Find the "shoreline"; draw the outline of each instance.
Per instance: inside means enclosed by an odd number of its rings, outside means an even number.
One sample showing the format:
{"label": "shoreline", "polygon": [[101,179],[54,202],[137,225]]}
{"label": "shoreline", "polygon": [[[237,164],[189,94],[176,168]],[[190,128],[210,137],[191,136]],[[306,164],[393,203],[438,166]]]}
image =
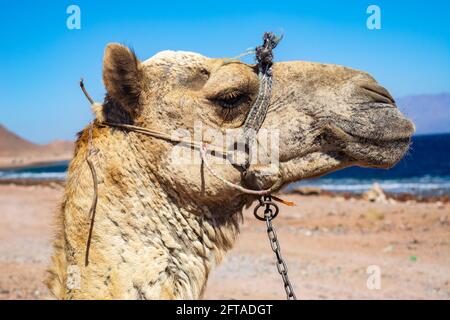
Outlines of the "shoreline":
{"label": "shoreline", "polygon": [[61,159],[57,158],[50,160],[37,160],[33,161],[16,163],[2,164],[2,162],[0,162],[0,170],[7,171],[12,170],[31,169],[55,165],[62,164],[71,160],[71,158],[63,157]]}
{"label": "shoreline", "polygon": [[[338,191],[330,191],[321,189],[317,187],[306,187],[290,190],[282,190],[276,194],[285,195],[318,196],[322,196],[332,198],[342,198],[345,200],[353,199],[358,200],[363,200],[363,193],[358,192]],[[386,198],[387,201],[404,202],[414,201],[420,203],[450,203],[450,195],[431,195],[429,194],[425,195],[409,193],[395,193],[385,192]],[[49,178],[6,178],[4,179],[0,178],[0,185],[31,186],[48,186],[52,187],[57,186],[64,187],[65,183],[65,179]],[[56,164],[59,162],[53,162]]]}
{"label": "shoreline", "polygon": [[[314,187],[307,187],[303,188],[299,188],[279,193],[289,195],[312,196],[323,196],[333,198],[341,198],[345,200],[353,199],[358,200],[364,200],[364,192],[333,191],[326,190]],[[420,203],[450,203],[450,196],[446,194],[442,195],[424,194],[417,194],[404,192],[400,193],[384,192],[386,198],[386,202],[407,202],[414,201]],[[372,202],[367,200],[365,201]]]}
{"label": "shoreline", "polygon": [[[395,193],[385,192],[386,198],[388,201],[393,200],[397,202],[404,202],[413,201],[421,203],[432,203],[436,202],[449,203],[450,199],[449,195],[425,195],[409,193]],[[326,196],[329,192],[331,197],[342,197],[346,200],[350,199],[354,199],[363,200],[363,193],[338,192],[323,191],[322,195]]]}

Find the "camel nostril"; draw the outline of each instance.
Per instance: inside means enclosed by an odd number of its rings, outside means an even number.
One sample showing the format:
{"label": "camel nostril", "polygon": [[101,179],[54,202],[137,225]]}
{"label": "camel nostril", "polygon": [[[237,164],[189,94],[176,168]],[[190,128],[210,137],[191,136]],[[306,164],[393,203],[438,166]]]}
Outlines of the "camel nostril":
{"label": "camel nostril", "polygon": [[395,101],[394,99],[388,91],[383,87],[375,83],[364,83],[364,84],[360,86],[365,90],[365,94],[366,92],[375,102],[379,102],[384,103],[395,105]]}

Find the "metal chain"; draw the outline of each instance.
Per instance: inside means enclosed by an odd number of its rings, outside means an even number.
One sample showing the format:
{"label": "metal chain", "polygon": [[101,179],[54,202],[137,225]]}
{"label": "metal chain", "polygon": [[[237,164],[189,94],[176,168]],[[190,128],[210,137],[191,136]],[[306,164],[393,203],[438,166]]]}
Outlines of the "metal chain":
{"label": "metal chain", "polygon": [[[287,296],[287,300],[297,300],[296,296],[294,292],[293,288],[288,276],[288,269],[286,264],[281,254],[281,247],[279,242],[277,236],[276,232],[272,224],[272,220],[278,215],[279,211],[277,204],[273,202],[271,197],[269,194],[268,196],[264,196],[259,200],[259,204],[255,207],[254,214],[257,219],[266,222],[267,229],[267,233],[272,250],[275,254],[277,259],[276,264],[278,272],[281,276],[284,284],[284,288]],[[258,214],[258,210],[264,206],[264,218]]]}

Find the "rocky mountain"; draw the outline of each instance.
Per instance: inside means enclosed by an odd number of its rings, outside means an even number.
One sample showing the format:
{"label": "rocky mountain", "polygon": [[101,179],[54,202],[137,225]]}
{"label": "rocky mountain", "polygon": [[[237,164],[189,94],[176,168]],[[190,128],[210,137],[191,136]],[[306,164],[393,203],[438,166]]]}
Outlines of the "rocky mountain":
{"label": "rocky mountain", "polygon": [[28,165],[36,163],[57,161],[62,160],[67,160],[71,158],[73,153],[74,143],[70,141],[65,141],[57,140],[45,145],[41,145],[33,143],[19,136],[0,124],[0,167],[15,167],[24,165]]}
{"label": "rocky mountain", "polygon": [[8,156],[24,154],[32,152],[39,152],[39,146],[22,138],[14,133],[10,131],[2,125],[0,123],[0,156]]}

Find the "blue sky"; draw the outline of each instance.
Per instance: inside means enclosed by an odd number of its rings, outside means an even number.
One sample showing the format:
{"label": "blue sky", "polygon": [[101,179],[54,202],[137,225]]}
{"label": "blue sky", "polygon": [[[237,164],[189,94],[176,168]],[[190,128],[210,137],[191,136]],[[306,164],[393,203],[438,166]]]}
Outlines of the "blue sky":
{"label": "blue sky", "polygon": [[[286,36],[276,51],[276,60],[306,60],[340,64],[368,71],[396,96],[450,91],[450,1],[444,0],[412,1],[364,1],[360,0],[332,1],[326,0],[304,1],[164,1],[61,1],[14,1],[0,0],[0,38],[2,45],[0,52],[0,123],[33,142],[46,143],[53,139],[73,139],[75,133],[90,121],[91,117],[88,105],[80,91],[77,82],[82,75],[95,100],[102,100],[104,93],[101,75],[103,49],[108,42],[120,42],[133,46],[140,58],[145,59],[164,49],[195,51],[211,57],[232,57],[258,44],[264,31],[283,31]],[[366,25],[366,8],[374,3],[381,8],[381,30],[367,30]],[[66,26],[66,8],[73,3],[81,8],[81,30],[69,30]]]}

